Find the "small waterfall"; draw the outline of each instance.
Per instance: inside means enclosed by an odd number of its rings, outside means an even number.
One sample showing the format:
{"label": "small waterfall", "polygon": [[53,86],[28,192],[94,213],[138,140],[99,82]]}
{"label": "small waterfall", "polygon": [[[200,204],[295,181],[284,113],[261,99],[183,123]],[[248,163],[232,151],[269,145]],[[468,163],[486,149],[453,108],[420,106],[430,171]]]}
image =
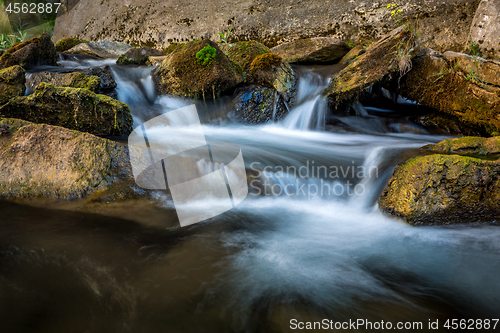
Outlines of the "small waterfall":
{"label": "small waterfall", "polygon": [[322,93],[328,86],[330,79],[322,77],[321,75],[311,71],[307,71],[300,77],[298,86],[297,97],[297,101],[295,106],[286,117],[282,125],[286,128],[290,129],[307,130],[320,130],[324,129],[325,123],[325,118],[327,106],[326,99],[322,97]]}

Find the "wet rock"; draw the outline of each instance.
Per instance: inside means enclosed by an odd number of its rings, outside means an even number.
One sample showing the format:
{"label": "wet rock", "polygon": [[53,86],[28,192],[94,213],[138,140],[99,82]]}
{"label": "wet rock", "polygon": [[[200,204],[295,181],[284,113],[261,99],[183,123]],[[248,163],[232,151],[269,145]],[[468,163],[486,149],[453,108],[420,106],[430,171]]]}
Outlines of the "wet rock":
{"label": "wet rock", "polygon": [[90,76],[86,74],[79,72],[65,73],[43,72],[38,72],[36,73],[32,73],[27,80],[28,93],[32,93],[38,85],[42,82],[48,83],[58,87],[62,87],[83,88],[95,93],[99,93],[101,89],[101,79],[97,76]]}
{"label": "wet rock", "polygon": [[470,31],[470,39],[479,45],[479,51],[489,57],[500,60],[500,42],[499,44],[500,36],[500,1],[496,0],[482,0],[479,5],[473,20]]}
{"label": "wet rock", "polygon": [[25,92],[25,73],[24,69],[20,66],[14,66],[0,70],[0,105],[7,103],[11,98],[18,96],[23,96]]}
{"label": "wet rock", "polygon": [[288,63],[284,62],[281,57],[273,53],[267,53],[258,56],[255,58],[250,67],[250,74],[254,82],[260,85],[274,88],[278,93],[287,96],[284,98],[288,100],[295,94],[296,88],[296,78],[293,70]]}
{"label": "wet rock", "polygon": [[10,127],[8,124],[4,124],[0,123],[0,137],[4,137],[10,134],[11,134]]}
{"label": "wet rock", "polygon": [[158,50],[153,49],[148,47],[142,47],[140,48],[132,48],[123,54],[118,57],[117,64],[120,65],[143,65],[147,62],[149,57],[153,56],[155,57],[159,56],[163,56],[163,52]]}
{"label": "wet rock", "polygon": [[414,33],[405,26],[403,26],[394,30],[380,40],[369,47],[365,52],[355,59],[346,67],[335,76],[327,90],[327,95],[329,99],[329,103],[332,108],[343,112],[347,105],[350,105],[351,101],[359,97],[360,93],[377,82],[386,81],[391,81],[400,77],[406,73],[411,67],[411,60],[417,53],[417,46]]}
{"label": "wet rock", "polygon": [[235,96],[234,112],[235,118],[239,121],[248,124],[254,124],[263,123],[282,120],[288,112],[288,110],[282,97],[275,89],[259,86],[254,86],[250,87],[244,88]]}
{"label": "wet rock", "polygon": [[382,211],[401,218],[412,225],[427,224],[444,224],[464,222],[490,222],[500,217],[500,162],[457,155],[430,155],[411,159],[397,167],[386,189],[379,200],[379,205]]}
{"label": "wet rock", "polygon": [[133,187],[133,182],[127,146],[89,134],[54,126],[43,124],[37,124],[17,119],[0,118],[0,128],[8,126],[12,132],[7,138],[0,134],[0,197],[7,198],[28,198],[41,196],[46,197],[69,199],[83,197],[123,184],[129,184]]}
{"label": "wet rock", "polygon": [[425,149],[433,153],[446,154],[469,154],[485,156],[498,155],[500,156],[500,137],[485,138],[481,137],[464,137],[460,138],[448,139],[436,144],[423,147]]}
{"label": "wet rock", "polygon": [[[388,1],[374,1],[318,0],[296,1],[274,0],[268,3],[264,1],[240,1],[236,2],[207,0],[203,2],[189,1],[167,5],[162,1],[153,2],[145,0],[137,0],[125,6],[122,0],[112,0],[97,2],[93,0],[81,0],[76,2],[70,1],[68,5],[60,9],[54,31],[56,40],[66,37],[77,37],[91,40],[106,39],[123,41],[132,45],[147,45],[158,49],[163,48],[174,42],[189,41],[203,39],[220,40],[219,32],[226,33],[230,27],[234,27],[230,37],[230,42],[255,40],[269,47],[298,39],[322,36],[330,36],[346,41],[352,40],[356,42],[362,39],[378,39],[396,27],[398,22],[390,18],[390,11],[386,9]],[[418,22],[421,30],[424,46],[443,51],[461,51],[466,44],[471,25],[479,0],[411,0],[399,2],[398,8],[402,10],[403,21]]]}
{"label": "wet rock", "polygon": [[479,128],[487,135],[495,136],[500,134],[500,87],[499,83],[500,69],[500,63],[453,52],[440,53],[431,49],[423,49],[413,60],[412,70],[401,81],[399,93],[404,96],[425,106],[433,108],[443,113],[452,115],[464,122]]}
{"label": "wet rock", "polygon": [[92,76],[98,76],[101,80],[101,93],[105,93],[110,92],[116,89],[117,85],[110,67],[108,65],[100,67],[94,67],[86,69],[77,70],[75,71],[80,71],[85,74]]}
{"label": "wet rock", "polygon": [[170,94],[179,96],[204,98],[207,97],[214,98],[224,92],[233,89],[238,85],[244,82],[243,71],[240,66],[230,60],[214,42],[205,40],[188,43],[170,53],[167,57],[153,72],[153,76],[157,89],[160,94]]}
{"label": "wet rock", "polygon": [[74,47],[79,44],[85,43],[89,43],[89,41],[84,39],[72,38],[64,38],[60,40],[59,40],[55,46],[56,51],[59,52],[64,52]]}
{"label": "wet rock", "polygon": [[131,133],[133,120],[127,105],[104,95],[95,94],[85,89],[56,87],[47,83],[41,83],[36,88],[34,94],[26,97],[18,97],[11,99],[9,103],[0,108],[0,116],[28,120],[38,123],[44,123],[99,135],[127,135]]}
{"label": "wet rock", "polygon": [[286,61],[290,63],[317,64],[333,63],[339,60],[351,50],[346,43],[337,38],[327,37],[316,37],[312,38],[300,39],[290,42],[282,44],[272,48],[272,52],[279,55]]}
{"label": "wet rock", "polygon": [[230,60],[236,63],[249,75],[251,65],[255,58],[260,55],[267,53],[271,53],[270,49],[262,44],[255,41],[243,41],[233,44],[229,44],[221,46],[221,49],[226,53]]}
{"label": "wet rock", "polygon": [[145,64],[148,66],[152,66],[156,67],[160,65],[167,57],[168,56],[150,56],[146,62]]}
{"label": "wet rock", "polygon": [[424,115],[419,115],[415,117],[412,117],[414,122],[423,126],[434,133],[442,135],[451,135],[455,136],[459,135],[466,136],[482,136],[486,135],[484,129],[469,122],[464,121],[453,115],[435,111]]}
{"label": "wet rock", "polygon": [[26,69],[32,67],[46,65],[55,66],[57,65],[56,56],[56,50],[49,34],[43,34],[33,38],[25,42],[14,45],[0,56],[0,68],[5,68],[18,65]]}
{"label": "wet rock", "polygon": [[127,44],[120,42],[104,40],[101,40],[96,42],[83,43],[79,44],[68,50],[64,53],[71,54],[81,54],[93,56],[103,58],[117,58],[126,52],[133,47]]}

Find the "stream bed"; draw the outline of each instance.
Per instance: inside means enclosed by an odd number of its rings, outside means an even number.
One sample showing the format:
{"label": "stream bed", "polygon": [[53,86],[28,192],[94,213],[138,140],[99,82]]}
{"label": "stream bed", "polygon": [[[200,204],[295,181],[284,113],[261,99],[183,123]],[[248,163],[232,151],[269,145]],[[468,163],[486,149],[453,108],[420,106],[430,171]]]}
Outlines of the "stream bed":
{"label": "stream bed", "polygon": [[[442,136],[395,131],[396,126],[369,114],[337,120],[344,126],[327,125],[327,105],[321,94],[328,84],[324,68],[301,67],[296,104],[291,107],[290,114],[280,123],[253,126],[234,123],[230,115],[231,104],[229,96],[208,102],[196,101],[206,140],[238,143],[242,151],[246,168],[260,174],[258,183],[243,202],[234,209],[205,222],[181,228],[171,199],[167,193],[157,190],[155,202],[161,209],[153,208],[147,203],[113,203],[106,209],[81,211],[68,208],[69,202],[35,203],[0,201],[0,324],[3,332],[289,332],[292,318],[302,322],[358,320],[401,322],[422,322],[426,332],[429,320],[444,322],[448,319],[498,318],[500,314],[500,253],[500,228],[481,223],[446,226],[415,227],[382,214],[377,207],[377,200],[397,163],[420,147],[443,140]],[[110,63],[118,85],[118,98],[130,106],[137,126],[157,115],[189,105],[191,101],[155,95],[149,67],[117,67],[108,61],[75,61],[61,62],[66,67],[88,67]],[[160,129],[147,139],[161,141],[162,136],[186,136],[185,119],[172,119],[169,126]],[[206,211],[216,206],[217,202],[200,202],[198,209]],[[308,171],[306,178],[298,170]]]}

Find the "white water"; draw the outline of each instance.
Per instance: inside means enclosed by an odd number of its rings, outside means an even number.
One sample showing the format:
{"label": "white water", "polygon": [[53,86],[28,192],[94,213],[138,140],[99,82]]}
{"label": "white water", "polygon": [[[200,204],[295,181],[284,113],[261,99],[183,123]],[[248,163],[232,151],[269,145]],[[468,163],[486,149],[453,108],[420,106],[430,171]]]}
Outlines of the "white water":
{"label": "white water", "polygon": [[[268,169],[259,179],[282,189],[291,183],[307,187],[323,180],[340,184],[347,190],[347,179],[364,186],[364,193],[336,195],[251,195],[236,209],[192,228],[221,224],[233,227],[220,234],[200,237],[200,244],[204,244],[203,237],[214,237],[233,254],[224,258],[222,274],[209,284],[206,299],[199,304],[199,309],[209,308],[214,302],[221,302],[225,311],[232,313],[234,331],[258,331],[255,322],[261,319],[255,312],[263,311],[270,316],[284,304],[290,306],[284,317],[291,318],[306,313],[306,319],[312,313],[314,318],[349,319],[373,315],[363,307],[367,301],[387,305],[388,309],[374,313],[378,320],[390,317],[391,309],[398,308],[423,318],[430,315],[416,299],[429,298],[452,305],[456,311],[474,316],[500,315],[500,288],[498,284],[500,246],[498,242],[500,229],[492,227],[472,228],[468,226],[415,228],[379,213],[376,200],[384,187],[400,154],[405,151],[442,140],[442,137],[391,133],[368,134],[354,133],[341,134],[319,131],[324,125],[325,102],[319,95],[328,83],[312,75],[300,81],[296,106],[282,123],[260,126],[226,125],[202,125],[207,140],[233,142],[241,146],[247,168]],[[151,110],[162,113],[187,105],[190,101],[162,96],[151,102],[151,83],[142,71],[139,81],[136,74],[117,76],[119,99],[130,103],[137,125],[146,120]],[[317,166],[336,167],[378,167],[378,173],[371,172],[367,177],[351,176],[328,179],[279,174],[279,167],[300,167],[313,164]],[[165,138],[187,137],[186,119],[170,119],[170,127],[160,128],[148,138],[151,142]],[[199,204],[199,210],[210,210],[216,202],[205,202]],[[161,192],[158,199],[170,208],[172,202]],[[209,295],[218,295],[219,301]],[[368,117],[367,122],[376,121]]]}

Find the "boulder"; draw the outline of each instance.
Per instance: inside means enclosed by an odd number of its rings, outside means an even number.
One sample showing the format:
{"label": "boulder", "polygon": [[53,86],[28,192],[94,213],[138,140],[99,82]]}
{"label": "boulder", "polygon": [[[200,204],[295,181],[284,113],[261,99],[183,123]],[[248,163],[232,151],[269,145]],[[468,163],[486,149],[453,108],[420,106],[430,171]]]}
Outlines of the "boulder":
{"label": "boulder", "polygon": [[81,72],[63,73],[45,72],[43,71],[30,74],[27,80],[28,93],[30,94],[34,92],[35,88],[42,82],[46,82],[58,87],[62,87],[83,88],[95,93],[99,93],[101,88],[101,79],[97,76],[90,76]]}
{"label": "boulder", "polygon": [[18,65],[26,69],[31,67],[44,65],[57,66],[56,50],[49,34],[43,34],[22,43],[15,44],[0,56],[0,68],[5,68]]}
{"label": "boulder", "polygon": [[[390,18],[390,11],[386,8],[389,1],[379,1],[313,0],[289,2],[284,0],[262,1],[240,1],[234,2],[218,0],[196,1],[153,1],[139,0],[125,3],[121,0],[96,1],[92,0],[69,1],[61,7],[55,25],[54,36],[56,40],[66,37],[76,37],[91,40],[106,39],[123,41],[132,45],[145,45],[159,49],[166,47],[171,43],[204,39],[219,40],[219,32],[225,33],[234,26],[229,42],[255,40],[269,47],[302,38],[326,36],[357,42],[362,39],[378,39],[396,27],[399,22]],[[480,0],[409,0],[401,3],[397,8],[402,10],[403,20],[418,21],[422,31],[424,45],[444,52],[448,50],[461,51],[466,44],[473,17]]]}
{"label": "boulder", "polygon": [[10,102],[0,108],[0,116],[28,120],[38,123],[44,123],[99,135],[127,135],[131,133],[133,122],[129,107],[125,104],[106,96],[93,93],[86,89],[72,88],[60,88],[47,83],[40,83],[36,88],[34,94],[26,97],[17,97],[10,100]]}
{"label": "boulder", "polygon": [[360,93],[377,82],[386,81],[391,81],[400,77],[406,73],[411,67],[411,60],[417,53],[417,46],[414,32],[405,26],[401,26],[372,45],[363,53],[358,57],[352,60],[349,65],[337,74],[333,79],[326,92],[329,99],[329,103],[332,108],[343,110],[351,101],[359,97]]}
{"label": "boulder", "polygon": [[455,116],[461,121],[474,127],[480,128],[482,135],[497,136],[500,132],[500,63],[453,52],[440,53],[431,49],[425,48],[413,60],[412,70],[403,78],[398,92],[405,97],[421,104],[435,109],[441,112]]}
{"label": "boulder", "polygon": [[293,70],[288,63],[284,62],[281,57],[273,53],[266,53],[256,57],[250,66],[250,74],[252,78],[252,82],[256,83],[260,85],[274,88],[279,94],[286,95],[285,99],[289,100],[296,90],[296,78]]}
{"label": "boulder", "polygon": [[281,119],[289,112],[281,96],[275,89],[259,86],[252,86],[243,89],[238,93],[234,100],[234,115],[237,121],[247,124],[256,124],[282,120]]}
{"label": "boulder", "polygon": [[[500,161],[486,158],[481,159],[466,156],[437,154],[413,158],[402,164],[397,166],[387,188],[379,200],[379,206],[384,212],[401,218],[412,225],[429,224],[446,224],[464,222],[499,222],[500,214]],[[457,144],[448,142],[428,150],[444,150]],[[488,148],[479,148],[475,143],[472,149],[487,152]],[[500,137],[494,140],[500,141]]]}
{"label": "boulder", "polygon": [[262,44],[255,41],[244,41],[233,44],[227,44],[220,47],[226,53],[230,60],[236,63],[248,74],[250,71],[250,67],[254,59],[258,56],[266,53],[270,53],[272,51],[270,49]]}
{"label": "boulder", "polygon": [[147,61],[150,56],[163,56],[163,52],[158,50],[153,49],[148,47],[143,47],[139,48],[132,48],[123,54],[118,57],[117,64],[120,65],[144,65]]}
{"label": "boulder", "polygon": [[449,139],[436,144],[423,147],[425,149],[431,152],[441,154],[468,154],[484,156],[495,156],[500,157],[500,137],[485,138],[481,137],[463,137],[459,138]]}
{"label": "boulder", "polygon": [[201,98],[210,97],[214,98],[224,92],[233,89],[238,85],[244,82],[243,71],[240,66],[230,60],[218,46],[216,43],[206,40],[194,41],[174,50],[153,72],[153,76],[157,89],[160,94],[170,94],[179,96]]}
{"label": "boulder", "polygon": [[46,197],[70,199],[84,197],[123,183],[133,185],[133,181],[127,146],[122,144],[88,134],[55,126],[32,123],[24,120],[0,118],[0,127],[10,127],[10,133],[0,136],[0,198],[29,198],[42,196]]}
{"label": "boulder", "polygon": [[324,64],[336,62],[349,52],[350,48],[346,43],[337,38],[329,37],[317,37],[313,38],[300,39],[290,42],[281,44],[271,49],[273,53],[277,54],[290,63],[315,64]]}
{"label": "boulder", "polygon": [[64,53],[71,54],[80,54],[98,57],[103,58],[117,58],[126,52],[133,47],[127,44],[120,42],[104,40],[101,40],[96,42],[83,43],[79,44],[68,50]]}
{"label": "boulder", "polygon": [[85,43],[89,43],[89,41],[87,40],[75,38],[64,38],[60,40],[59,40],[55,46],[56,51],[59,52],[64,52],[74,47],[79,44]]}
{"label": "boulder", "polygon": [[344,56],[342,58],[339,62],[341,64],[348,65],[355,60],[357,60],[360,56],[366,52],[365,47],[361,45],[358,45],[353,48]]}
{"label": "boulder", "polygon": [[0,70],[0,106],[6,103],[12,98],[18,96],[23,96],[25,92],[25,73],[24,69],[20,66],[15,65],[11,67]]}
{"label": "boulder", "polygon": [[500,60],[500,0],[482,0],[479,5],[473,20],[470,31],[470,39],[479,45],[479,51],[489,57]]}

